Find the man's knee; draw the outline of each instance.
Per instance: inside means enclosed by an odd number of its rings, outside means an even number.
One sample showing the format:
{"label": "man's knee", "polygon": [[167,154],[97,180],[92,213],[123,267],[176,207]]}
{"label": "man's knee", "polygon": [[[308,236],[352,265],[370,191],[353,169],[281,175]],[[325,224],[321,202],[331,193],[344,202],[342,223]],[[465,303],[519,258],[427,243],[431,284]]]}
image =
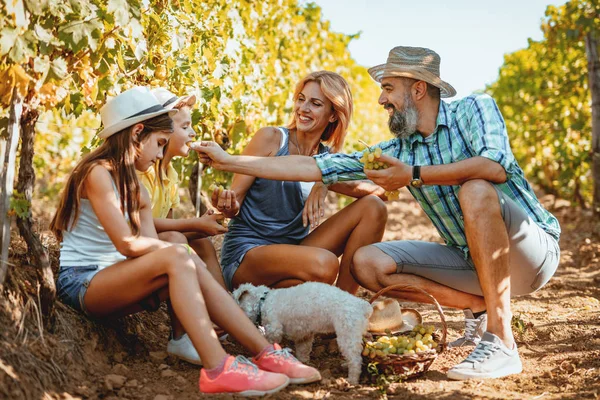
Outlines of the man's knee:
{"label": "man's knee", "polygon": [[461,185],[458,195],[460,205],[464,214],[480,213],[482,211],[488,211],[496,204],[499,206],[498,196],[493,184],[485,180],[477,179],[468,181]]}
{"label": "man's knee", "polygon": [[367,288],[371,288],[382,282],[382,277],[394,272],[396,268],[395,263],[392,258],[388,256],[376,247],[371,245],[362,247],[356,251],[353,257],[350,270],[355,280],[362,286]]}
{"label": "man's knee", "polygon": [[166,231],[158,234],[159,239],[160,239],[167,242],[174,243],[181,243],[185,244],[187,243],[187,239],[183,233],[176,231]]}

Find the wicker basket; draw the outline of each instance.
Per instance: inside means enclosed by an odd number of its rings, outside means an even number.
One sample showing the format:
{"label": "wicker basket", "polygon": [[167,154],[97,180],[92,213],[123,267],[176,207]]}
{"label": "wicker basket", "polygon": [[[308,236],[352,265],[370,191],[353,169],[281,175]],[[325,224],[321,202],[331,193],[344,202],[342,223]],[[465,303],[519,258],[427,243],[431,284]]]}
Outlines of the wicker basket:
{"label": "wicker basket", "polygon": [[[399,289],[420,292],[430,298],[437,309],[442,323],[442,329],[441,338],[435,333],[434,338],[438,344],[437,348],[414,354],[405,355],[389,354],[384,357],[375,356],[374,359],[363,355],[363,369],[366,370],[369,364],[375,365],[380,375],[393,376],[400,380],[416,377],[426,372],[437,357],[441,353],[446,349],[447,326],[444,314],[440,305],[434,297],[422,289],[406,285],[393,285],[385,288],[376,293],[369,302],[372,303],[381,296],[389,291]],[[374,376],[370,372],[368,375]]]}

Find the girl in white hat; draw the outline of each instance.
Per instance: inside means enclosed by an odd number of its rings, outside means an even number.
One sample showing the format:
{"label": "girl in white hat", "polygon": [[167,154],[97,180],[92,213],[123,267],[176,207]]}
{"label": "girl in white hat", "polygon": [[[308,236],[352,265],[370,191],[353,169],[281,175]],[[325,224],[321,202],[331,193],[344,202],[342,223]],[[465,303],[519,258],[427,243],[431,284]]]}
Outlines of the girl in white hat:
{"label": "girl in white hat", "polygon": [[[184,328],[203,361],[199,384],[201,393],[229,393],[261,395],[279,391],[290,383],[303,383],[321,379],[318,371],[299,362],[276,344],[269,344],[225,290],[213,279],[203,262],[187,244],[172,244],[159,239],[154,228],[148,193],[140,187],[135,170],[146,170],[163,157],[163,150],[172,135],[173,127],[170,110],[165,109],[146,88],[135,87],[110,100],[100,111],[104,128],[98,135],[106,141],[80,161],[69,178],[57,211],[51,223],[51,229],[61,242],[60,269],[57,284],[58,296],[63,302],[93,318],[111,318],[129,314],[158,305],[163,300],[170,299],[175,317]],[[251,361],[242,356],[234,357],[225,353],[213,329],[211,318],[227,331],[256,356]]]}

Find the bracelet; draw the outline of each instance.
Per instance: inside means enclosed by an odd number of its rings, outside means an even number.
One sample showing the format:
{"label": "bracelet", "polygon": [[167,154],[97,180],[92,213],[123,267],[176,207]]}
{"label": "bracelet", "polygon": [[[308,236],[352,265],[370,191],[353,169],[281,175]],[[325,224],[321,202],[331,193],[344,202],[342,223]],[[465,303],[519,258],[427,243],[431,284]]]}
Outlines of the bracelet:
{"label": "bracelet", "polygon": [[186,248],[188,253],[188,255],[192,255],[192,251],[193,251],[190,245],[188,244],[183,244],[184,248]]}

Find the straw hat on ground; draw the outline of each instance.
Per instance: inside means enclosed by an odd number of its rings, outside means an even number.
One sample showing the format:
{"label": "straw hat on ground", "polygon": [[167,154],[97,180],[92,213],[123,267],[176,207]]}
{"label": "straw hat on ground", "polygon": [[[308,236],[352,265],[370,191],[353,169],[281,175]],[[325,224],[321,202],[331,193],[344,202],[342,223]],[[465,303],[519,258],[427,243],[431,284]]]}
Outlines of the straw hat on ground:
{"label": "straw hat on ground", "polygon": [[372,304],[373,308],[373,313],[369,320],[369,332],[378,333],[382,333],[388,330],[395,332],[403,332],[412,330],[412,328],[422,322],[422,318],[418,311],[411,309],[401,309],[398,301],[391,299],[378,300]]}
{"label": "straw hat on ground", "polygon": [[100,138],[105,139],[118,132],[133,125],[158,116],[167,113],[172,117],[178,110],[170,110],[163,107],[146,87],[136,86],[126,91],[111,99],[100,109],[100,113],[103,129],[97,134]]}
{"label": "straw hat on ground", "polygon": [[444,98],[456,96],[456,91],[451,85],[440,78],[440,56],[434,51],[426,48],[402,46],[397,46],[390,51],[386,63],[371,68],[367,71],[375,81],[381,82],[381,79],[388,77],[406,77],[424,81],[440,89],[440,96]]}

